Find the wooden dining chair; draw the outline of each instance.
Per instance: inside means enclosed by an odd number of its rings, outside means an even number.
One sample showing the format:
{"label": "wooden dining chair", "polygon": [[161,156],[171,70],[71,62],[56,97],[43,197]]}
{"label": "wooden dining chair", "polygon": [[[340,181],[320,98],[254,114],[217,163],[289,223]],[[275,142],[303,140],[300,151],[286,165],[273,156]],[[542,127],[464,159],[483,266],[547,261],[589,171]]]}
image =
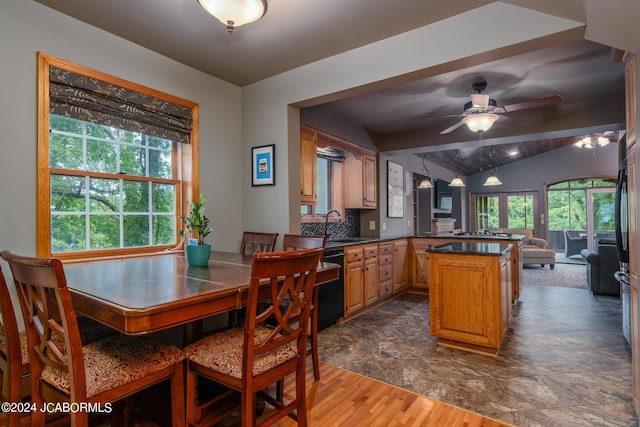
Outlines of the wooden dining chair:
{"label": "wooden dining chair", "polygon": [[[23,398],[30,394],[29,360],[27,353],[26,332],[19,332],[16,317],[8,287],[1,269],[0,270],[0,369],[2,377],[2,401],[17,403],[22,402]],[[5,415],[6,419],[5,425],[9,427],[16,427],[20,425],[20,420],[25,414],[21,414],[17,411],[6,411]]]}
{"label": "wooden dining chair", "polygon": [[[145,337],[131,337],[118,334],[83,346],[70,291],[67,285],[62,263],[58,259],[37,258],[21,256],[5,250],[0,255],[9,264],[19,298],[27,333],[31,372],[31,401],[40,409],[44,402],[69,402],[95,405],[118,401],[165,380],[171,381],[172,426],[184,426],[184,380],[183,367],[184,353],[176,347],[157,342]],[[81,410],[70,412],[71,425],[81,427],[88,426],[88,412]],[[31,414],[31,426],[43,426],[45,421],[45,412],[36,411]]]}
{"label": "wooden dining chair", "polygon": [[[211,414],[206,413],[206,408],[213,409],[217,406],[197,401],[198,394],[197,389],[199,377],[205,377],[240,393],[242,426],[269,425],[287,415],[297,421],[299,426],[307,426],[306,403],[306,356],[308,322],[316,270],[324,249],[319,248],[300,251],[263,253],[253,254],[252,272],[247,301],[247,317],[243,327],[234,328],[213,334],[185,347],[185,354],[187,358],[186,391],[187,423],[191,426],[210,425],[224,419],[233,409]],[[274,398],[265,391],[269,385],[282,381],[291,373],[295,373],[295,396],[288,402]],[[272,406],[258,417],[255,408],[256,395]],[[289,321],[296,311],[300,312],[299,321],[292,325]],[[268,296],[270,301],[264,305],[259,304],[259,295]],[[291,303],[282,305],[287,298]]]}
{"label": "wooden dining chair", "polygon": [[242,254],[251,255],[255,253],[266,252],[273,252],[275,249],[276,241],[279,233],[271,233],[249,232],[245,231],[243,234],[240,251]]}
{"label": "wooden dining chair", "polygon": [[[312,299],[312,305],[310,313],[309,325],[311,341],[308,354],[311,354],[314,374],[314,378],[317,382],[320,378],[318,347],[318,314],[317,309],[318,305],[319,291],[318,287],[314,285]],[[324,248],[327,240],[327,236],[309,236],[289,234],[285,234],[283,238],[283,251],[293,250],[319,248]]]}

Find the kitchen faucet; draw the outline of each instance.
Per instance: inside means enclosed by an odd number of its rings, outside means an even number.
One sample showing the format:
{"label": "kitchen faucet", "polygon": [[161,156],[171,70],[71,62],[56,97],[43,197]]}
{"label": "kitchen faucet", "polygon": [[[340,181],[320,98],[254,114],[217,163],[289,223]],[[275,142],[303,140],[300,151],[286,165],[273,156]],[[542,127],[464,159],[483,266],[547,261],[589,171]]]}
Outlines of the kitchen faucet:
{"label": "kitchen faucet", "polygon": [[330,210],[326,213],[325,220],[325,225],[324,236],[328,236],[328,232],[327,234],[328,228],[328,222],[330,215],[330,214],[335,213],[340,219],[340,212],[336,210]]}

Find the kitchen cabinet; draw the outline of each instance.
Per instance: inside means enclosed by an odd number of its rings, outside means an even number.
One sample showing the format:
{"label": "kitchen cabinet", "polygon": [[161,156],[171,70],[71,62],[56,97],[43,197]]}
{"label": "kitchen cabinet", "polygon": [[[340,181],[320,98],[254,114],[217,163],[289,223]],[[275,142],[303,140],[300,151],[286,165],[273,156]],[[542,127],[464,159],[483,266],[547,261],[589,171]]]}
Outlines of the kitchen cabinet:
{"label": "kitchen cabinet", "polygon": [[393,294],[393,242],[385,242],[378,245],[378,277],[379,299],[382,300],[387,298]]}
{"label": "kitchen cabinet", "polygon": [[300,162],[301,168],[301,205],[315,205],[317,201],[317,144],[316,133],[304,127],[301,130],[301,158]]}
{"label": "kitchen cabinet", "polygon": [[364,279],[364,251],[362,246],[356,246],[354,247],[345,248],[345,272],[344,276],[345,282],[345,315],[349,316],[364,308],[364,289],[363,285]]}
{"label": "kitchen cabinet", "polygon": [[428,281],[428,254],[425,249],[445,243],[443,240],[435,239],[411,239],[410,263],[411,277],[411,287],[423,290],[428,290],[429,286]]}
{"label": "kitchen cabinet", "polygon": [[363,246],[364,256],[364,273],[363,277],[364,295],[364,301],[366,307],[378,301],[379,294],[378,283],[378,277],[379,273],[378,266],[378,243]]}
{"label": "kitchen cabinet", "polygon": [[345,208],[374,209],[377,205],[377,160],[375,156],[366,152],[358,152],[347,156],[344,163],[345,167]]}
{"label": "kitchen cabinet", "polygon": [[495,355],[500,348],[507,332],[511,313],[511,252],[506,244],[496,244],[451,242],[446,249],[432,249],[429,255],[430,309],[430,334],[439,337],[438,344],[480,353]]}
{"label": "kitchen cabinet", "polygon": [[408,254],[408,239],[399,239],[393,241],[394,253],[393,280],[393,289],[394,293],[401,291],[408,287],[409,281]]}
{"label": "kitchen cabinet", "polygon": [[638,212],[638,205],[637,194],[638,190],[637,155],[637,149],[636,144],[632,144],[627,153],[627,174],[628,198],[629,242],[630,309],[631,321],[631,339],[632,361],[633,389],[633,402],[636,413],[640,413],[640,291],[639,272],[640,264],[639,260],[640,254],[638,251],[638,230],[637,226]]}
{"label": "kitchen cabinet", "polygon": [[378,242],[369,244],[350,246],[345,248],[345,315],[349,316],[357,312],[367,306],[377,302],[379,297],[378,278],[379,274],[378,263]]}
{"label": "kitchen cabinet", "polygon": [[626,134],[627,148],[636,143],[637,132],[636,128],[637,124],[637,114],[636,91],[637,84],[636,65],[636,56],[633,54],[628,52],[624,54],[625,70],[625,84],[626,116]]}

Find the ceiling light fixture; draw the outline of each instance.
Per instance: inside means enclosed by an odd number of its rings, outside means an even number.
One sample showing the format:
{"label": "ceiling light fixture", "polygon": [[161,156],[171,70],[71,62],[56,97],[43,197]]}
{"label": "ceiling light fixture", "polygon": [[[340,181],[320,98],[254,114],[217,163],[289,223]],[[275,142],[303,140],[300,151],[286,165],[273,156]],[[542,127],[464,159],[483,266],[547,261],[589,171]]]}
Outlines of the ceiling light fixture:
{"label": "ceiling light fixture", "polygon": [[591,136],[587,136],[574,143],[575,146],[582,148],[591,149],[593,154],[595,155],[596,149],[599,147],[603,147],[607,145],[611,142],[610,139],[605,136],[604,135],[610,132],[606,132],[603,134],[595,134]]}
{"label": "ceiling light fixture", "polygon": [[494,175],[497,171],[497,166],[494,165],[492,161],[493,150],[493,146],[491,146],[491,149],[489,155],[489,160],[490,164],[494,169],[483,185],[484,186],[493,186],[502,185],[502,182]]}
{"label": "ceiling light fixture", "polygon": [[464,117],[461,121],[472,131],[478,133],[482,133],[490,129],[492,126],[500,117],[499,115],[491,113],[477,113],[479,114],[474,114]]}
{"label": "ceiling light fixture", "polygon": [[430,175],[425,163],[426,155],[424,153],[422,157],[423,169],[425,173],[425,177],[420,183],[418,187],[419,188],[421,189],[432,188],[433,186],[430,179]]}
{"label": "ceiling light fixture", "polygon": [[198,0],[199,3],[205,10],[227,26],[228,33],[231,35],[236,27],[257,21],[265,15],[268,7],[266,0]]}
{"label": "ceiling light fixture", "polygon": [[459,176],[460,169],[458,165],[457,164],[458,152],[456,149],[456,153],[454,159],[454,163],[456,167],[456,169],[454,172],[455,177],[454,178],[449,185],[449,186],[454,187],[465,187],[464,183]]}

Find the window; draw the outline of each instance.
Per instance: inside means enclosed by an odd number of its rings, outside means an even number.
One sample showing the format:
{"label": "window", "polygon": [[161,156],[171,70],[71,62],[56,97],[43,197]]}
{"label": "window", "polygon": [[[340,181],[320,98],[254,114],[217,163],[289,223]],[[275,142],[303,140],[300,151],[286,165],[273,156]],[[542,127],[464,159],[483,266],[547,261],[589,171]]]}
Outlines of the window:
{"label": "window", "polygon": [[[192,176],[197,176],[197,129],[191,129],[191,121],[197,123],[197,104],[183,100],[45,55],[39,54],[39,73],[38,192],[38,255],[66,259],[100,257],[152,252],[176,246],[178,239],[179,216],[199,193],[198,183],[192,181]],[[108,103],[127,104],[121,99],[111,100],[109,88],[115,88],[114,96],[126,95],[152,105],[154,111],[140,119],[128,112],[141,109],[134,105],[121,112]],[[180,110],[184,120],[164,115],[166,106]],[[103,91],[91,91],[92,81]],[[96,105],[89,105],[86,101],[89,97]],[[160,116],[151,118],[157,112]]]}
{"label": "window", "polygon": [[331,208],[331,202],[330,198],[331,192],[331,173],[330,162],[327,158],[317,157],[317,193],[316,214],[326,214]]}
{"label": "window", "polygon": [[537,192],[508,193],[472,194],[471,199],[475,210],[471,211],[472,219],[472,224],[475,224],[475,231],[486,229],[510,228],[527,229],[535,230],[535,220],[538,216],[537,207]]}
{"label": "window", "polygon": [[587,229],[587,189],[593,188],[610,187],[615,187],[615,180],[603,178],[594,178],[590,179],[581,179],[561,182],[548,186],[548,213],[549,223],[548,227],[549,231],[555,231],[572,230],[583,231]]}

